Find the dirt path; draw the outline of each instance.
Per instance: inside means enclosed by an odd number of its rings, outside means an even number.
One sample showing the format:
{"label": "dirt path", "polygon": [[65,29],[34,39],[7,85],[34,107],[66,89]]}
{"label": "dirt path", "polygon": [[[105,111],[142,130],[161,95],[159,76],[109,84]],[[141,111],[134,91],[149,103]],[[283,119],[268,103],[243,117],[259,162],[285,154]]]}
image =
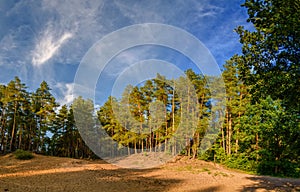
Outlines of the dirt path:
{"label": "dirt path", "polygon": [[133,170],[131,169],[123,169],[99,160],[94,161],[80,160],[65,158],[49,157],[36,155],[34,159],[25,161],[17,160],[11,155],[0,156],[0,192],[5,191],[15,192],[28,191],[32,192],[37,191],[67,191],[74,192],[78,191],[113,192],[123,192],[158,191],[162,192],[167,191],[173,192],[178,191],[194,192],[207,191],[249,191],[253,192],[266,191],[300,191],[300,179],[286,179],[263,176],[255,176],[227,169],[204,161],[181,159],[176,162],[166,164],[158,168]]}

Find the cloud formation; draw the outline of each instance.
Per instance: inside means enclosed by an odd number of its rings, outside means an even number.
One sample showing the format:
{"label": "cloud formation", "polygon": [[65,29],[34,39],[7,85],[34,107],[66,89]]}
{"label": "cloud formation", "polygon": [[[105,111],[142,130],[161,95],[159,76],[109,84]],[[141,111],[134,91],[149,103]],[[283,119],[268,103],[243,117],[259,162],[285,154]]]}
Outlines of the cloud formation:
{"label": "cloud formation", "polygon": [[58,91],[59,98],[58,101],[61,105],[68,105],[72,104],[73,101],[75,97],[74,97],[73,93],[74,87],[74,83],[66,83],[58,82],[55,86],[55,87]]}
{"label": "cloud formation", "polygon": [[48,27],[37,41],[34,49],[32,53],[32,64],[35,66],[39,66],[44,64],[56,54],[65,42],[73,36],[71,32],[65,32],[61,35],[57,35],[57,31],[55,29],[53,30],[49,27]]}

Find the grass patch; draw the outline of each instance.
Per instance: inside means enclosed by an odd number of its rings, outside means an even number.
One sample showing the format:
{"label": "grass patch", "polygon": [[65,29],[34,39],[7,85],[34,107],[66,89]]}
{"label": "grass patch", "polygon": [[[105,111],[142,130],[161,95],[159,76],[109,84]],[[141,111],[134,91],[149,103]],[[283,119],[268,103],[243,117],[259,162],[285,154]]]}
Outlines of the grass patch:
{"label": "grass patch", "polygon": [[210,169],[206,168],[201,169],[205,172],[206,171],[210,171],[208,170]]}
{"label": "grass patch", "polygon": [[23,160],[28,160],[33,158],[34,157],[32,153],[28,151],[24,151],[24,150],[19,149],[15,151],[14,154],[16,159]]}
{"label": "grass patch", "polygon": [[188,166],[179,167],[174,170],[179,171],[185,171],[190,172],[194,174],[200,174],[198,173],[208,172],[209,175],[211,173],[209,169],[207,168],[200,168],[202,169],[193,166],[191,165],[186,165]]}
{"label": "grass patch", "polygon": [[214,173],[214,176],[218,176],[218,175],[226,177],[230,176],[229,175],[225,173],[221,172],[218,172],[218,171]]}

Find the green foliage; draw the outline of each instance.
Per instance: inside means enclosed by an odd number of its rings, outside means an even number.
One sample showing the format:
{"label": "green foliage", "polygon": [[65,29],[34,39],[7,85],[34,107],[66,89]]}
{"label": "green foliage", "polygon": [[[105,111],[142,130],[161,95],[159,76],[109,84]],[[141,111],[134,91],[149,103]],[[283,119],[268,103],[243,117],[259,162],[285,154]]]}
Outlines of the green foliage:
{"label": "green foliage", "polygon": [[[51,93],[51,89],[45,81],[42,82],[37,90],[33,92],[29,92],[25,84],[16,76],[15,79],[11,81],[6,85],[0,85],[0,152],[3,153],[12,152],[16,149],[31,151],[38,153],[52,155],[74,157],[87,157],[88,149],[82,140],[76,127],[72,109],[70,109],[66,106],[62,106],[57,114],[56,111],[58,105],[55,101],[55,99]],[[49,138],[47,133],[52,133],[53,137]]]}
{"label": "green foliage", "polygon": [[[291,177],[300,178],[300,167],[298,163],[296,162],[292,162],[288,159],[283,159],[279,161],[269,160],[265,160],[259,163],[257,170],[258,173],[264,175],[272,175],[284,177]],[[274,171],[273,171],[276,166],[278,170],[275,174]]]}
{"label": "green foliage", "polygon": [[28,151],[20,150],[22,149],[17,149],[14,153],[14,154],[16,158],[17,159],[24,160],[28,160],[33,158],[34,157],[32,153]]}
{"label": "green foliage", "polygon": [[256,1],[250,0],[246,0],[243,6],[247,8],[249,17],[248,22],[254,23],[255,31],[251,32],[241,27],[235,29],[240,36],[240,41],[243,45],[243,53],[239,58],[243,61],[239,63],[239,68],[246,83],[251,86],[251,92],[254,98],[258,99],[261,97],[265,98],[269,95],[274,99],[281,99],[284,105],[291,109],[299,111],[300,96],[300,61],[299,63],[300,53],[299,49],[300,45],[300,11],[300,4],[299,0],[260,0]]}
{"label": "green foliage", "polygon": [[227,158],[225,162],[223,163],[227,166],[231,168],[243,170],[249,172],[256,172],[258,163],[254,160],[251,160],[246,154],[242,153],[241,154],[230,156],[232,157]]}
{"label": "green foliage", "polygon": [[299,173],[300,143],[299,145],[300,131],[299,119],[300,89],[300,54],[299,50],[300,44],[300,11],[299,13],[300,4],[299,0],[260,0],[254,1],[250,0],[246,0],[243,6],[247,8],[249,17],[248,21],[254,25],[255,30],[251,31],[245,30],[242,26],[235,29],[240,36],[240,41],[243,45],[242,50],[242,55],[233,57],[233,59],[237,64],[241,79],[249,89],[251,96],[251,103],[247,105],[245,115],[240,118],[241,126],[239,126],[240,136],[239,151],[246,155],[246,159],[257,162],[256,171],[261,174],[293,176],[297,176]]}

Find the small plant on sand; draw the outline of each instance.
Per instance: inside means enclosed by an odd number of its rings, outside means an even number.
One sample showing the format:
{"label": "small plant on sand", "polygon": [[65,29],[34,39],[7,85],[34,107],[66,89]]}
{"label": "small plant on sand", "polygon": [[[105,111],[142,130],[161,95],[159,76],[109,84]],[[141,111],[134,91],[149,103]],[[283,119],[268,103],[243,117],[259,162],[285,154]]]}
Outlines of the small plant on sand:
{"label": "small plant on sand", "polygon": [[15,151],[14,154],[16,158],[17,159],[24,160],[28,160],[33,158],[34,157],[32,153],[28,151],[24,151],[24,150],[19,149]]}
{"label": "small plant on sand", "polygon": [[149,155],[147,154],[149,153],[145,152],[144,151],[143,156],[147,156],[146,157]]}
{"label": "small plant on sand", "polygon": [[228,177],[228,174],[222,172],[218,172],[218,171],[214,173],[214,176],[218,176],[219,175],[224,177]]}

